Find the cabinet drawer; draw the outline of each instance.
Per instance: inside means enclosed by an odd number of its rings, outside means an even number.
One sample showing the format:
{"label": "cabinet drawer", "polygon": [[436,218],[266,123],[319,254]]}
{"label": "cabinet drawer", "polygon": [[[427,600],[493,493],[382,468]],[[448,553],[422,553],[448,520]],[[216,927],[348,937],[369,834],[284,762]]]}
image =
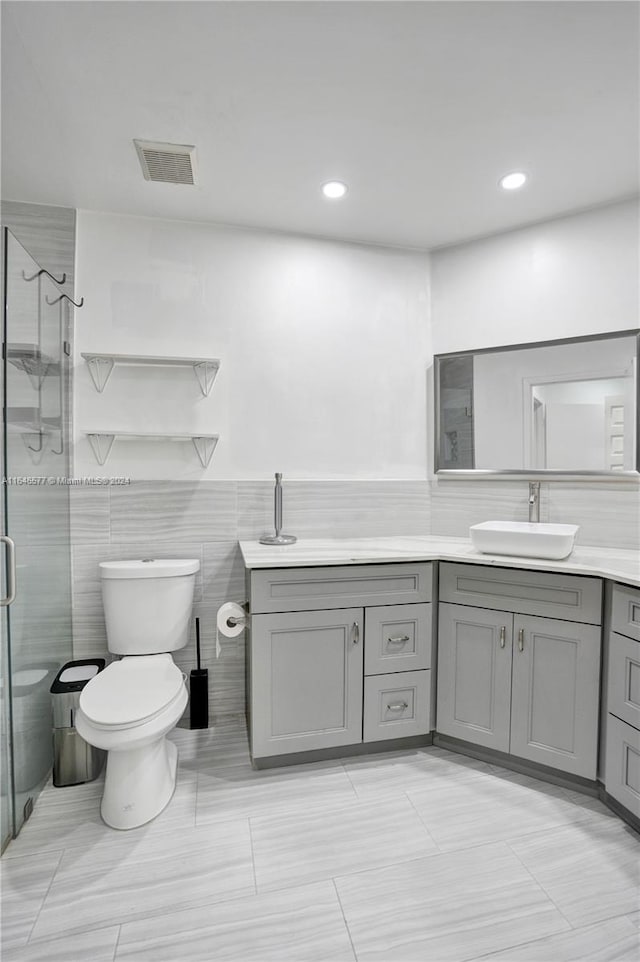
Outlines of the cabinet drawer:
{"label": "cabinet drawer", "polygon": [[390,605],[431,601],[432,585],[432,564],[428,563],[339,566],[307,568],[260,569],[251,571],[250,588],[250,609],[252,613],[264,613],[341,608],[356,606]]}
{"label": "cabinet drawer", "polygon": [[424,734],[429,731],[431,675],[430,670],[424,670],[366,677],[364,691],[364,709],[363,742],[369,742]]}
{"label": "cabinet drawer", "polygon": [[365,609],[365,674],[369,675],[417,670],[430,668],[432,643],[431,636],[432,610],[430,603],[408,605],[382,606]]}
{"label": "cabinet drawer", "polygon": [[632,588],[614,584],[612,596],[612,630],[640,642],[640,591]]}
{"label": "cabinet drawer", "polygon": [[610,633],[607,709],[624,721],[640,729],[640,643],[613,632]]}
{"label": "cabinet drawer", "polygon": [[602,587],[600,579],[536,571],[518,570],[466,564],[444,563],[440,565],[440,601],[491,609],[496,609],[592,624],[601,624],[601,609]]}
{"label": "cabinet drawer", "polygon": [[640,732],[610,714],[607,719],[607,729],[605,771],[605,785],[606,791],[636,817],[640,819]]}

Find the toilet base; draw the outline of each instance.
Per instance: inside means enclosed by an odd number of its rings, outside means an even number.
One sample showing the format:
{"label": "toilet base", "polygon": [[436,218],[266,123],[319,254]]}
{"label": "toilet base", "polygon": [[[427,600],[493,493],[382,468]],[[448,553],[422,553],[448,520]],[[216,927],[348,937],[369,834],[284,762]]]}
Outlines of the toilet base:
{"label": "toilet base", "polygon": [[113,829],[126,830],[141,826],[158,816],[170,802],[176,786],[178,751],[176,745],[163,737],[150,744],[130,750],[112,750],[108,751],[104,791],[101,807],[101,815],[104,822]]}

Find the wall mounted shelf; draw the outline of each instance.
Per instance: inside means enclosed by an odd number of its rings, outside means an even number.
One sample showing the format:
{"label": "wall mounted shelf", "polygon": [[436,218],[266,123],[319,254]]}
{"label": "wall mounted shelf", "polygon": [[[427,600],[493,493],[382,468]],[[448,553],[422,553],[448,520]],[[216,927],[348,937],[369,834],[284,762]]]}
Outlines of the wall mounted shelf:
{"label": "wall mounted shelf", "polygon": [[174,433],[170,434],[146,432],[106,431],[86,432],[86,433],[97,461],[101,466],[105,464],[110,454],[115,438],[132,441],[163,441],[178,442],[191,441],[201,463],[204,468],[208,467],[219,439],[219,435],[187,434]]}
{"label": "wall mounted shelf", "polygon": [[21,344],[15,343],[6,345],[6,359],[11,365],[27,374],[36,390],[41,386],[45,377],[60,374],[60,365],[58,361],[42,352],[37,344]]}
{"label": "wall mounted shelf", "polygon": [[215,380],[220,364],[220,360],[216,358],[205,358],[199,357],[191,358],[177,357],[87,353],[80,354],[87,363],[95,387],[98,392],[102,393],[116,364],[139,366],[192,367],[203,396],[208,396]]}

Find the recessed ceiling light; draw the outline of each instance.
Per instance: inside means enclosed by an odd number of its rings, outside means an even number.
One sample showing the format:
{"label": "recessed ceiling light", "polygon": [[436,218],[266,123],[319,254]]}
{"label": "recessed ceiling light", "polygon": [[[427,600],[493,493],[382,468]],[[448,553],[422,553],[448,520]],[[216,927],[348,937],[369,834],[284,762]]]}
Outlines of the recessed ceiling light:
{"label": "recessed ceiling light", "polygon": [[331,181],[326,183],[322,187],[322,191],[325,197],[332,199],[338,199],[344,196],[347,191],[347,187],[344,183],[337,181]]}
{"label": "recessed ceiling light", "polygon": [[514,190],[518,189],[524,185],[527,179],[527,175],[522,172],[512,172],[505,175],[499,181],[500,186],[505,190]]}

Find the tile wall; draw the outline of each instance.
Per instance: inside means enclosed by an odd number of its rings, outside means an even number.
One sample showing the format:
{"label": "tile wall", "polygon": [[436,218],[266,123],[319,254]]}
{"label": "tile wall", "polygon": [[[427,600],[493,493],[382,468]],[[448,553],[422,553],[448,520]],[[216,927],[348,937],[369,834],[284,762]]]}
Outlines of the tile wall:
{"label": "tile wall", "polygon": [[[104,655],[107,651],[98,572],[98,561],[142,557],[196,557],[202,565],[197,581],[195,614],[200,617],[204,663],[209,670],[211,715],[217,717],[245,710],[244,639],[223,640],[219,659],[215,655],[215,616],[222,602],[245,600],[244,570],[237,541],[254,540],[273,530],[273,481],[202,482],[136,481],[126,486],[99,487],[79,486],[71,489],[74,657]],[[431,481],[419,481],[285,481],[285,530],[301,538],[412,535],[468,536],[468,525],[488,519],[527,520],[527,483],[523,481]],[[581,525],[580,544],[632,548],[637,546],[640,527],[640,499],[637,484],[555,483],[542,485],[541,520],[573,522]],[[187,673],[196,664],[193,638],[189,648],[176,654],[176,660]]]}
{"label": "tile wall", "polygon": [[[577,539],[578,544],[604,547],[637,548],[640,542],[640,488],[636,482],[599,483],[595,482],[565,482],[555,481],[541,484],[540,521],[578,524],[580,528]],[[528,481],[457,480],[453,481],[439,481],[431,483],[431,534],[436,535],[467,537],[469,525],[492,519],[523,521],[528,519]]]}
{"label": "tile wall", "polygon": [[[80,658],[107,653],[98,564],[100,560],[152,557],[192,557],[200,559],[201,569],[196,585],[195,614],[200,620],[204,668],[209,668],[210,712],[216,717],[245,710],[244,639],[222,640],[220,658],[215,655],[215,621],[218,608],[224,601],[245,601],[244,571],[238,540],[254,540],[273,531],[273,481],[204,482],[134,481],[130,485],[106,487],[80,486],[71,488],[74,657]],[[299,537],[356,537],[430,533],[428,481],[292,481],[285,484],[285,529]],[[194,639],[187,649],[176,654],[175,660],[185,672],[196,666]]]}

